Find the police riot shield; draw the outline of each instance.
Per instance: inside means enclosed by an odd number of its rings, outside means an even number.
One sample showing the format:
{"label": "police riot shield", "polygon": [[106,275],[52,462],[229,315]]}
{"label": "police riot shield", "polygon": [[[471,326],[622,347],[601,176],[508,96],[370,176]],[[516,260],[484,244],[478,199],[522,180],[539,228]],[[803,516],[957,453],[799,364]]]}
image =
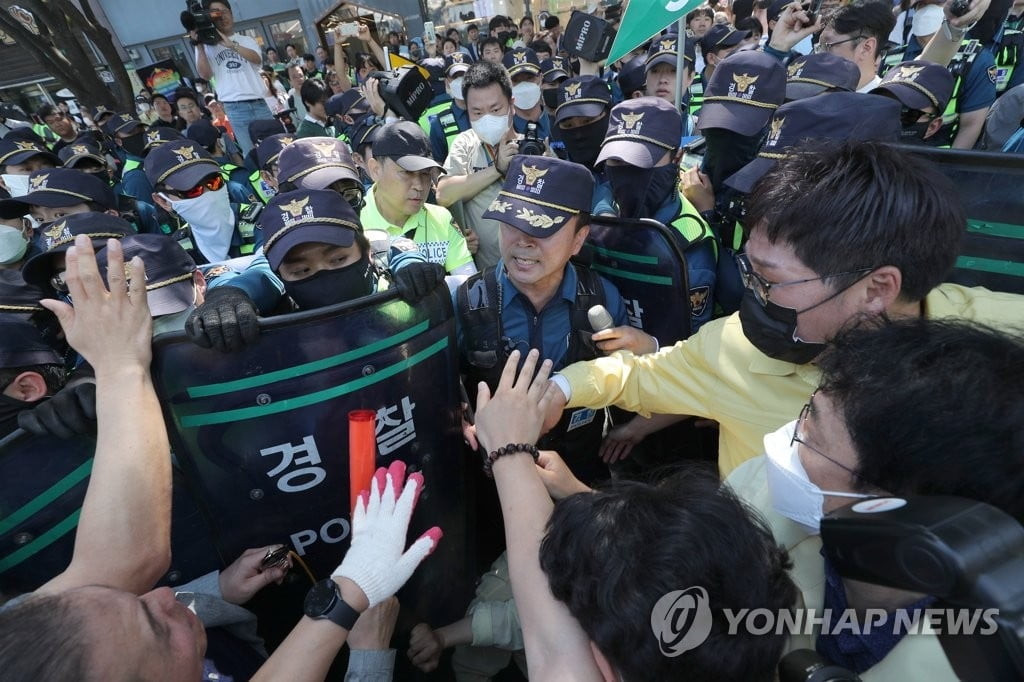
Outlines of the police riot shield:
{"label": "police riot shield", "polygon": [[195,347],[181,331],[156,338],[152,376],[164,408],[173,449],[207,521],[215,548],[226,565],[248,548],[281,542],[291,547],[315,579],[328,577],[344,556],[350,541],[349,411],[372,410],[375,414],[376,465],[386,466],[397,457],[425,476],[426,486],[409,528],[412,540],[435,524],[446,534],[435,553],[423,563],[400,596],[403,606],[434,622],[463,614],[473,580],[467,568],[466,463],[461,456],[461,429],[457,383],[457,353],[452,305],[447,290],[443,286],[412,308],[392,291],[325,308],[262,319],[259,342],[234,355]]}
{"label": "police riot shield", "polygon": [[[933,163],[951,179],[965,207],[968,218],[968,230],[963,240],[961,252],[949,281],[968,286],[980,286],[999,291],[1024,294],[1024,175],[1024,155],[904,146],[904,150]],[[921,230],[927,230],[928,225],[922,225]]]}
{"label": "police riot shield", "polygon": [[663,347],[688,337],[691,332],[691,308],[685,256],[674,231],[659,222],[648,219],[635,220],[594,215],[587,240],[581,252],[584,261],[615,285],[626,303],[630,324],[656,337]]}

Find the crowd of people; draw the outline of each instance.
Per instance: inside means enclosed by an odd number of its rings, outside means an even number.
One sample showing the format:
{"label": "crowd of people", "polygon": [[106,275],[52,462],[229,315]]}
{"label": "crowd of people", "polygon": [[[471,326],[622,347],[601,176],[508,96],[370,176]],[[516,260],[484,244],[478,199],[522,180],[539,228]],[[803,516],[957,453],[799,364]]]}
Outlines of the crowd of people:
{"label": "crowd of people", "polygon": [[[80,122],[49,105],[31,122],[0,119],[0,451],[27,436],[39,442],[95,438],[94,460],[67,567],[20,594],[0,581],[0,668],[9,680],[250,679],[322,680],[347,643],[349,680],[393,679],[399,591],[443,539],[438,527],[407,543],[409,521],[426,481],[397,458],[376,472],[351,513],[351,544],[333,575],[313,585],[292,633],[268,652],[242,604],[297,569],[285,546],[252,547],[224,569],[172,589],[158,588],[170,565],[173,457],[150,369],[153,336],[177,331],[201,349],[244,354],[262,342],[261,319],[354,301],[391,289],[411,307],[430,297],[449,300],[456,323],[465,448],[445,456],[481,460],[488,479],[464,511],[477,520],[480,578],[460,620],[436,623],[417,613],[403,664],[426,673],[445,667],[456,680],[490,680],[512,665],[534,680],[773,680],[784,653],[803,647],[867,680],[958,679],[933,633],[897,637],[881,628],[855,635],[731,632],[723,609],[884,610],[887,623],[930,606],[936,598],[844,577],[825,557],[819,531],[823,516],[862,497],[949,494],[977,500],[1024,521],[1024,295],[949,283],[968,221],[951,180],[905,145],[1014,152],[1022,127],[1021,1],[991,0],[904,3],[852,0],[813,11],[799,2],[751,0],[705,4],[650,37],[613,65],[585,60],[566,45],[559,17],[497,17],[417,38],[334,27],[332,49],[266,48],[235,31],[229,0],[205,0],[223,41],[195,46],[196,80],[168,95],[149,94],[137,111],[94,110]],[[643,219],[665,226],[688,290],[642,313],[591,259],[600,229],[639,230]],[[670,657],[651,616],[665,594],[699,585],[712,614],[704,641]],[[416,120],[404,120],[381,86],[389,54],[405,55],[429,74],[432,102]],[[644,329],[651,316],[678,316],[691,332],[670,338]],[[626,274],[646,253],[617,253]]]}

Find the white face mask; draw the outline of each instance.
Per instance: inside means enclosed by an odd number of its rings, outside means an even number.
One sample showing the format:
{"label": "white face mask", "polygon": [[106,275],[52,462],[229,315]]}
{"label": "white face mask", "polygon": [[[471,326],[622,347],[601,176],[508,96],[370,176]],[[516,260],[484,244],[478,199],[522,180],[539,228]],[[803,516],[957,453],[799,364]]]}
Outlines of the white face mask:
{"label": "white face mask", "polygon": [[798,443],[790,444],[797,424],[796,419],[763,438],[767,463],[766,474],[774,510],[779,514],[801,525],[811,534],[819,534],[825,495],[849,498],[868,498],[874,495],[827,491],[823,491],[810,480],[799,458]]}
{"label": "white face mask", "polygon": [[541,89],[538,84],[530,82],[522,82],[513,86],[512,91],[514,103],[517,108],[525,111],[533,108],[539,101],[541,97]]}
{"label": "white face mask", "polygon": [[2,174],[2,178],[12,198],[27,195],[29,192],[29,175],[24,175]]}
{"label": "white face mask", "polygon": [[462,76],[451,81],[449,85],[449,93],[452,98],[456,100],[464,100],[463,85],[464,79]]}
{"label": "white face mask", "polygon": [[510,120],[508,114],[502,115],[486,114],[479,119],[470,123],[472,128],[483,142],[491,146],[496,146],[509,129],[510,125]]}
{"label": "white face mask", "polygon": [[197,248],[210,263],[227,260],[235,225],[235,219],[226,186],[216,191],[208,190],[198,197],[191,199],[174,199],[166,195],[162,195],[170,204],[174,212],[183,220],[188,223]]}
{"label": "white face mask", "polygon": [[25,239],[21,230],[5,225],[0,225],[0,265],[8,265],[20,261],[26,252],[29,244]]}

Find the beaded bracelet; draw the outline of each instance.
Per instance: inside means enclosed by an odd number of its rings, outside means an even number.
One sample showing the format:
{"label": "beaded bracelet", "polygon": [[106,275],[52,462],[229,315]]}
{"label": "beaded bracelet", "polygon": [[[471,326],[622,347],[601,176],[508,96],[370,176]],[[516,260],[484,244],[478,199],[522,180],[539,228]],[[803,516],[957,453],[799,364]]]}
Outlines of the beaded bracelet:
{"label": "beaded bracelet", "polygon": [[514,444],[510,443],[490,453],[485,459],[483,467],[486,474],[492,478],[492,468],[495,461],[504,456],[519,453],[523,453],[530,454],[536,462],[539,457],[539,452],[536,446],[532,444]]}

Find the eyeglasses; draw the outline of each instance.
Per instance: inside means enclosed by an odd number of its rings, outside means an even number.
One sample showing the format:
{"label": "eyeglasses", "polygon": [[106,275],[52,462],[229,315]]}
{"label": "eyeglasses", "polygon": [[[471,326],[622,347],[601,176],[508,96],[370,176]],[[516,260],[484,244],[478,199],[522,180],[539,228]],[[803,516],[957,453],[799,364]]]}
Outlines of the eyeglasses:
{"label": "eyeglasses", "polygon": [[902,107],[900,117],[901,127],[908,127],[919,122],[922,116],[928,116],[928,122],[931,122],[939,114],[933,114],[920,110]]}
{"label": "eyeglasses", "polygon": [[799,415],[790,444],[791,448],[798,443],[803,445],[813,452],[823,457],[834,464],[845,470],[855,478],[860,480],[859,475],[852,469],[832,458],[803,439],[800,433],[801,426],[812,411],[812,404],[814,397],[813,393],[808,402],[803,407]]}
{"label": "eyeglasses", "polygon": [[853,37],[839,41],[829,43],[825,42],[819,42],[814,48],[814,53],[825,53],[830,52],[837,46],[846,43],[867,38],[869,36],[858,35]]}
{"label": "eyeglasses", "polygon": [[869,272],[874,268],[863,268],[855,270],[829,274],[817,277],[783,282],[771,282],[754,271],[746,254],[736,254],[735,257],[743,285],[752,292],[759,304],[763,306],[767,305],[770,290],[774,287],[781,287],[794,285],[846,275],[861,274]]}
{"label": "eyeglasses", "polygon": [[199,108],[196,104],[179,104],[178,107],[179,111],[191,111],[195,110]]}
{"label": "eyeglasses", "polygon": [[222,176],[218,174],[212,175],[202,181],[194,187],[188,190],[177,192],[178,195],[186,199],[191,199],[199,197],[207,191],[218,191],[224,187],[224,180]]}

